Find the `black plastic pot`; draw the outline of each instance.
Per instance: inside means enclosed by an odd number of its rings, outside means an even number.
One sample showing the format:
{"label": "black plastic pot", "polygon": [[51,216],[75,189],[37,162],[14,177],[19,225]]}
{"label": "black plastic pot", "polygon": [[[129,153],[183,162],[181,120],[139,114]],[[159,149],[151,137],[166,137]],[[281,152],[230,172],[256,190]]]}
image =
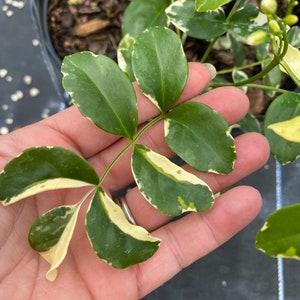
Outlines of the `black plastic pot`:
{"label": "black plastic pot", "polygon": [[[163,286],[144,298],[146,300],[164,300],[168,299],[185,300],[248,300],[278,300],[299,300],[300,288],[298,277],[300,273],[300,262],[284,260],[284,268],[283,281],[285,288],[284,298],[278,298],[278,289],[277,260],[269,257],[258,251],[254,247],[256,233],[263,224],[267,216],[276,209],[276,192],[275,161],[271,158],[266,166],[239,183],[251,185],[259,189],[263,196],[264,204],[260,214],[250,225],[224,245],[220,247],[215,251],[187,268]],[[8,17],[4,11],[0,9],[0,35],[1,39],[0,48],[0,70],[9,72],[0,79],[0,129],[2,133],[24,125],[30,124],[65,108],[68,104],[69,99],[64,94],[61,84],[60,63],[49,38],[46,17],[48,1],[28,0],[24,8],[20,9],[9,7],[13,12],[13,16]],[[295,163],[282,167],[282,184],[283,206],[299,200],[300,189],[299,180],[299,163]],[[32,75],[32,82],[28,85],[24,81],[24,75]],[[39,93],[36,97],[29,96],[32,88],[38,89]],[[24,96],[17,99],[14,95],[18,95],[17,91],[21,91]],[[39,41],[39,46],[32,46],[35,40]]]}
{"label": "black plastic pot", "polygon": [[0,63],[0,134],[3,134],[14,129],[37,121],[61,110],[65,108],[68,102],[61,85],[61,77],[59,69],[61,63],[52,47],[48,34],[46,17],[48,1],[28,0],[23,8],[18,8],[10,4],[2,4],[0,14],[1,37],[0,50],[1,54]]}

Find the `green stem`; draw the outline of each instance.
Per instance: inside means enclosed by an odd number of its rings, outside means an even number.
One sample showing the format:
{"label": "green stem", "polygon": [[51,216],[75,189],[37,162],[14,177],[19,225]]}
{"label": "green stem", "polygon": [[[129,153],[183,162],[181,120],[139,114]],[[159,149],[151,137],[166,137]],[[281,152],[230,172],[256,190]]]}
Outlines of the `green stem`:
{"label": "green stem", "polygon": [[206,49],[206,50],[201,59],[200,62],[203,63],[205,62],[212,49],[214,45],[218,39],[218,37],[217,37],[213,39],[210,43]]}
{"label": "green stem", "polygon": [[164,119],[165,115],[166,114],[161,113],[161,114],[154,118],[150,121],[138,132],[137,133],[134,137],[132,143],[132,144],[136,143],[136,142],[144,132],[154,125],[154,124],[163,119]]}
{"label": "green stem", "polygon": [[271,91],[279,93],[286,93],[291,91],[279,88],[263,85],[250,83],[250,84],[245,85],[245,86],[253,88],[257,88],[269,91]]}
{"label": "green stem", "polygon": [[211,83],[210,85],[211,87],[230,86],[244,86],[257,80],[261,78],[270,72],[273,68],[279,64],[281,60],[285,55],[288,49],[288,39],[287,34],[285,30],[285,24],[281,21],[283,20],[278,20],[278,23],[282,32],[282,39],[279,48],[278,52],[275,55],[273,59],[263,70],[252,77],[243,81],[238,82],[234,83],[220,83],[222,84],[214,83],[216,84]]}
{"label": "green stem", "polygon": [[101,184],[109,172],[116,163],[125,152],[132,146],[133,146],[144,132],[156,123],[164,118],[164,114],[163,113],[161,114],[147,123],[134,137],[116,156],[112,161],[107,167],[101,176],[99,180],[99,185]]}
{"label": "green stem", "polygon": [[[203,55],[200,61],[202,63],[204,63],[209,55],[214,45],[215,44],[219,37],[214,37],[216,38],[212,39],[206,50]],[[241,0],[237,0],[229,13],[226,19],[226,23],[229,24],[232,16],[236,11],[238,8],[240,4]]]}
{"label": "green stem", "polygon": [[248,69],[258,65],[260,65],[271,60],[273,58],[269,57],[260,61],[245,65],[238,67],[234,67],[229,69],[223,70],[218,71],[217,74],[218,75],[226,74],[228,73],[232,73],[234,71]]}
{"label": "green stem", "polygon": [[295,6],[295,0],[290,0],[292,1],[288,1],[288,5],[287,10],[285,15],[287,16],[288,15],[292,14],[292,12]]}
{"label": "green stem", "polygon": [[242,0],[237,0],[231,10],[226,19],[226,22],[229,23],[230,23],[231,18],[234,13],[235,13],[239,6]]}

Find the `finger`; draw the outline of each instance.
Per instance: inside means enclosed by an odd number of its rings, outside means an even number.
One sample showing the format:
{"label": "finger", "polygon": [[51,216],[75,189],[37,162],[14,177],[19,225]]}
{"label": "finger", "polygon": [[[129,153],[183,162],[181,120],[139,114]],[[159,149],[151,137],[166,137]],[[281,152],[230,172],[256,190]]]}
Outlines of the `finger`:
{"label": "finger", "polygon": [[[269,158],[269,147],[268,143],[264,137],[255,133],[249,133],[238,137],[236,140],[237,160],[233,170],[229,175],[222,175],[203,173],[197,171],[189,166],[183,166],[186,170],[194,174],[200,178],[210,186],[214,193],[217,193],[234,184],[263,166]],[[151,231],[161,226],[170,220],[171,218],[161,213],[148,203],[140,193],[136,187],[126,194],[126,200],[130,210],[137,224],[142,226]]]}
{"label": "finger", "polygon": [[[230,125],[231,124],[241,119],[247,112],[249,107],[249,103],[248,99],[242,91],[236,88],[230,87],[232,88],[220,88],[209,92],[193,99],[193,101],[203,102],[222,114]],[[133,180],[131,172],[130,164],[132,149],[122,155],[122,157],[109,172],[103,183],[107,189],[113,193],[129,185]],[[167,145],[164,138],[163,122],[159,122],[146,131],[137,142],[147,146],[154,151],[168,157],[172,156],[174,154]],[[89,160],[91,164],[95,167],[98,173],[102,174],[107,166],[118,154],[121,150],[125,148],[128,143],[129,142],[123,139],[117,142],[94,157]]]}
{"label": "finger", "polygon": [[214,250],[228,240],[235,234],[251,222],[257,215],[261,207],[261,197],[257,190],[250,187],[242,186],[233,189],[220,196],[211,210],[205,213],[192,213],[174,222],[168,224],[152,233],[153,236],[161,238],[161,245],[157,253],[147,261],[139,265],[137,276],[138,283],[141,298],[164,283],[190,264]]}

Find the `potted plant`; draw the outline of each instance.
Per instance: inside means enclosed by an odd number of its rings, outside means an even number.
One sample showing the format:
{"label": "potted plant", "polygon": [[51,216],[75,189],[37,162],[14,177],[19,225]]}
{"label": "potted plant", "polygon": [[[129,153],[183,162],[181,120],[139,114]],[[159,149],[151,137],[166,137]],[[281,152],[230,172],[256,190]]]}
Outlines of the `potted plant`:
{"label": "potted plant", "polygon": [[[29,235],[29,240],[32,247],[42,254],[48,251],[47,259],[52,265],[47,275],[50,280],[55,280],[56,270],[65,256],[81,205],[92,196],[92,200],[86,216],[86,228],[93,248],[100,257],[116,267],[122,268],[144,260],[153,255],[159,246],[159,240],[150,236],[144,229],[129,223],[101,185],[110,169],[129,148],[133,148],[132,168],[136,182],[146,199],[161,211],[169,215],[176,216],[188,211],[205,211],[211,207],[214,197],[209,187],[196,179],[178,166],[138,142],[139,137],[150,127],[160,120],[165,121],[165,139],[172,150],[193,167],[204,172],[230,173],[236,157],[233,140],[222,117],[204,105],[189,105],[181,104],[172,109],[184,87],[187,76],[187,61],[181,46],[191,37],[205,42],[207,46],[200,61],[206,62],[212,50],[224,46],[227,52],[230,48],[236,64],[228,70],[219,71],[218,75],[232,74],[232,82],[228,82],[228,77],[218,77],[211,83],[210,88],[229,85],[239,86],[245,90],[255,87],[265,90],[271,98],[276,96],[266,113],[265,134],[273,144],[278,145],[280,137],[272,135],[270,124],[297,114],[298,94],[279,87],[282,80],[280,66],[299,85],[299,27],[293,26],[298,20],[294,12],[296,1],[289,1],[287,9],[282,17],[276,14],[276,1],[262,1],[259,9],[257,5],[246,5],[240,1],[211,1],[133,1],[125,12],[123,26],[123,38],[118,49],[119,68],[112,60],[102,55],[96,56],[86,51],[66,57],[62,65],[64,87],[71,96],[83,115],[90,119],[101,129],[128,139],[128,144],[115,158],[100,177],[81,157],[65,149],[42,147],[29,149],[8,163],[0,177],[1,202],[11,204],[31,195],[53,189],[53,182],[62,182],[60,188],[69,188],[79,186],[90,186],[88,193],[73,206],[60,206],[41,216],[33,225]],[[136,80],[143,92],[161,112],[141,129],[137,130],[137,111],[131,82]],[[103,247],[112,229],[129,248],[125,251],[133,255],[125,260],[123,251],[116,253]],[[199,160],[199,154],[189,150],[202,141],[208,127],[215,138],[206,141],[214,156],[200,155],[206,159]],[[163,180],[172,192],[167,206],[154,189],[155,180]],[[273,153],[277,158],[283,156],[282,164],[286,162],[285,155],[289,155],[289,161],[298,157],[299,146],[291,145],[288,153],[282,153],[283,147],[273,147]],[[260,130],[259,123],[249,114],[239,125],[242,130]],[[245,48],[251,46],[256,52],[256,61],[245,64]],[[62,172],[56,173],[49,170],[44,174],[39,173],[40,166],[49,162]],[[112,82],[121,86],[123,102],[114,102],[115,97],[121,98],[112,88]],[[105,235],[96,230],[95,218],[102,219]],[[187,197],[187,190],[203,195],[200,203],[196,202],[194,196]],[[288,104],[292,103],[287,115],[280,114],[281,119],[275,114]],[[108,110],[109,114],[100,116],[96,109],[99,103]],[[109,74],[107,78],[94,71],[94,64]],[[246,71],[259,65],[259,72],[250,77]],[[203,115],[207,116],[207,122],[196,122]],[[139,18],[144,10],[148,12],[142,22]],[[24,169],[29,159],[35,163]],[[53,235],[59,221],[60,231]],[[176,134],[184,137],[179,143]],[[217,125],[214,129],[209,126],[212,122]],[[158,79],[152,74],[162,74]],[[26,170],[26,177],[20,170]],[[225,13],[223,5],[228,5]],[[161,194],[169,194],[164,189]],[[51,243],[45,243],[50,237]],[[172,30],[167,28],[171,23]],[[41,228],[45,235],[41,236]],[[258,85],[257,80],[263,80]],[[196,134],[196,140],[191,137]]]}

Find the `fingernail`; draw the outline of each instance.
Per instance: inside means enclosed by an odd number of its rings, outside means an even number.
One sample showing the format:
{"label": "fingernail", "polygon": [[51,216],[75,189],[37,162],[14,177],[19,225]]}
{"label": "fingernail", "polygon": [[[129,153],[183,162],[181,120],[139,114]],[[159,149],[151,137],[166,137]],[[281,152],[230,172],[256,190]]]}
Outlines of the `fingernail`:
{"label": "fingernail", "polygon": [[207,68],[209,70],[211,77],[211,79],[214,79],[215,78],[217,73],[216,69],[212,64],[208,63],[204,63],[204,64]]}

